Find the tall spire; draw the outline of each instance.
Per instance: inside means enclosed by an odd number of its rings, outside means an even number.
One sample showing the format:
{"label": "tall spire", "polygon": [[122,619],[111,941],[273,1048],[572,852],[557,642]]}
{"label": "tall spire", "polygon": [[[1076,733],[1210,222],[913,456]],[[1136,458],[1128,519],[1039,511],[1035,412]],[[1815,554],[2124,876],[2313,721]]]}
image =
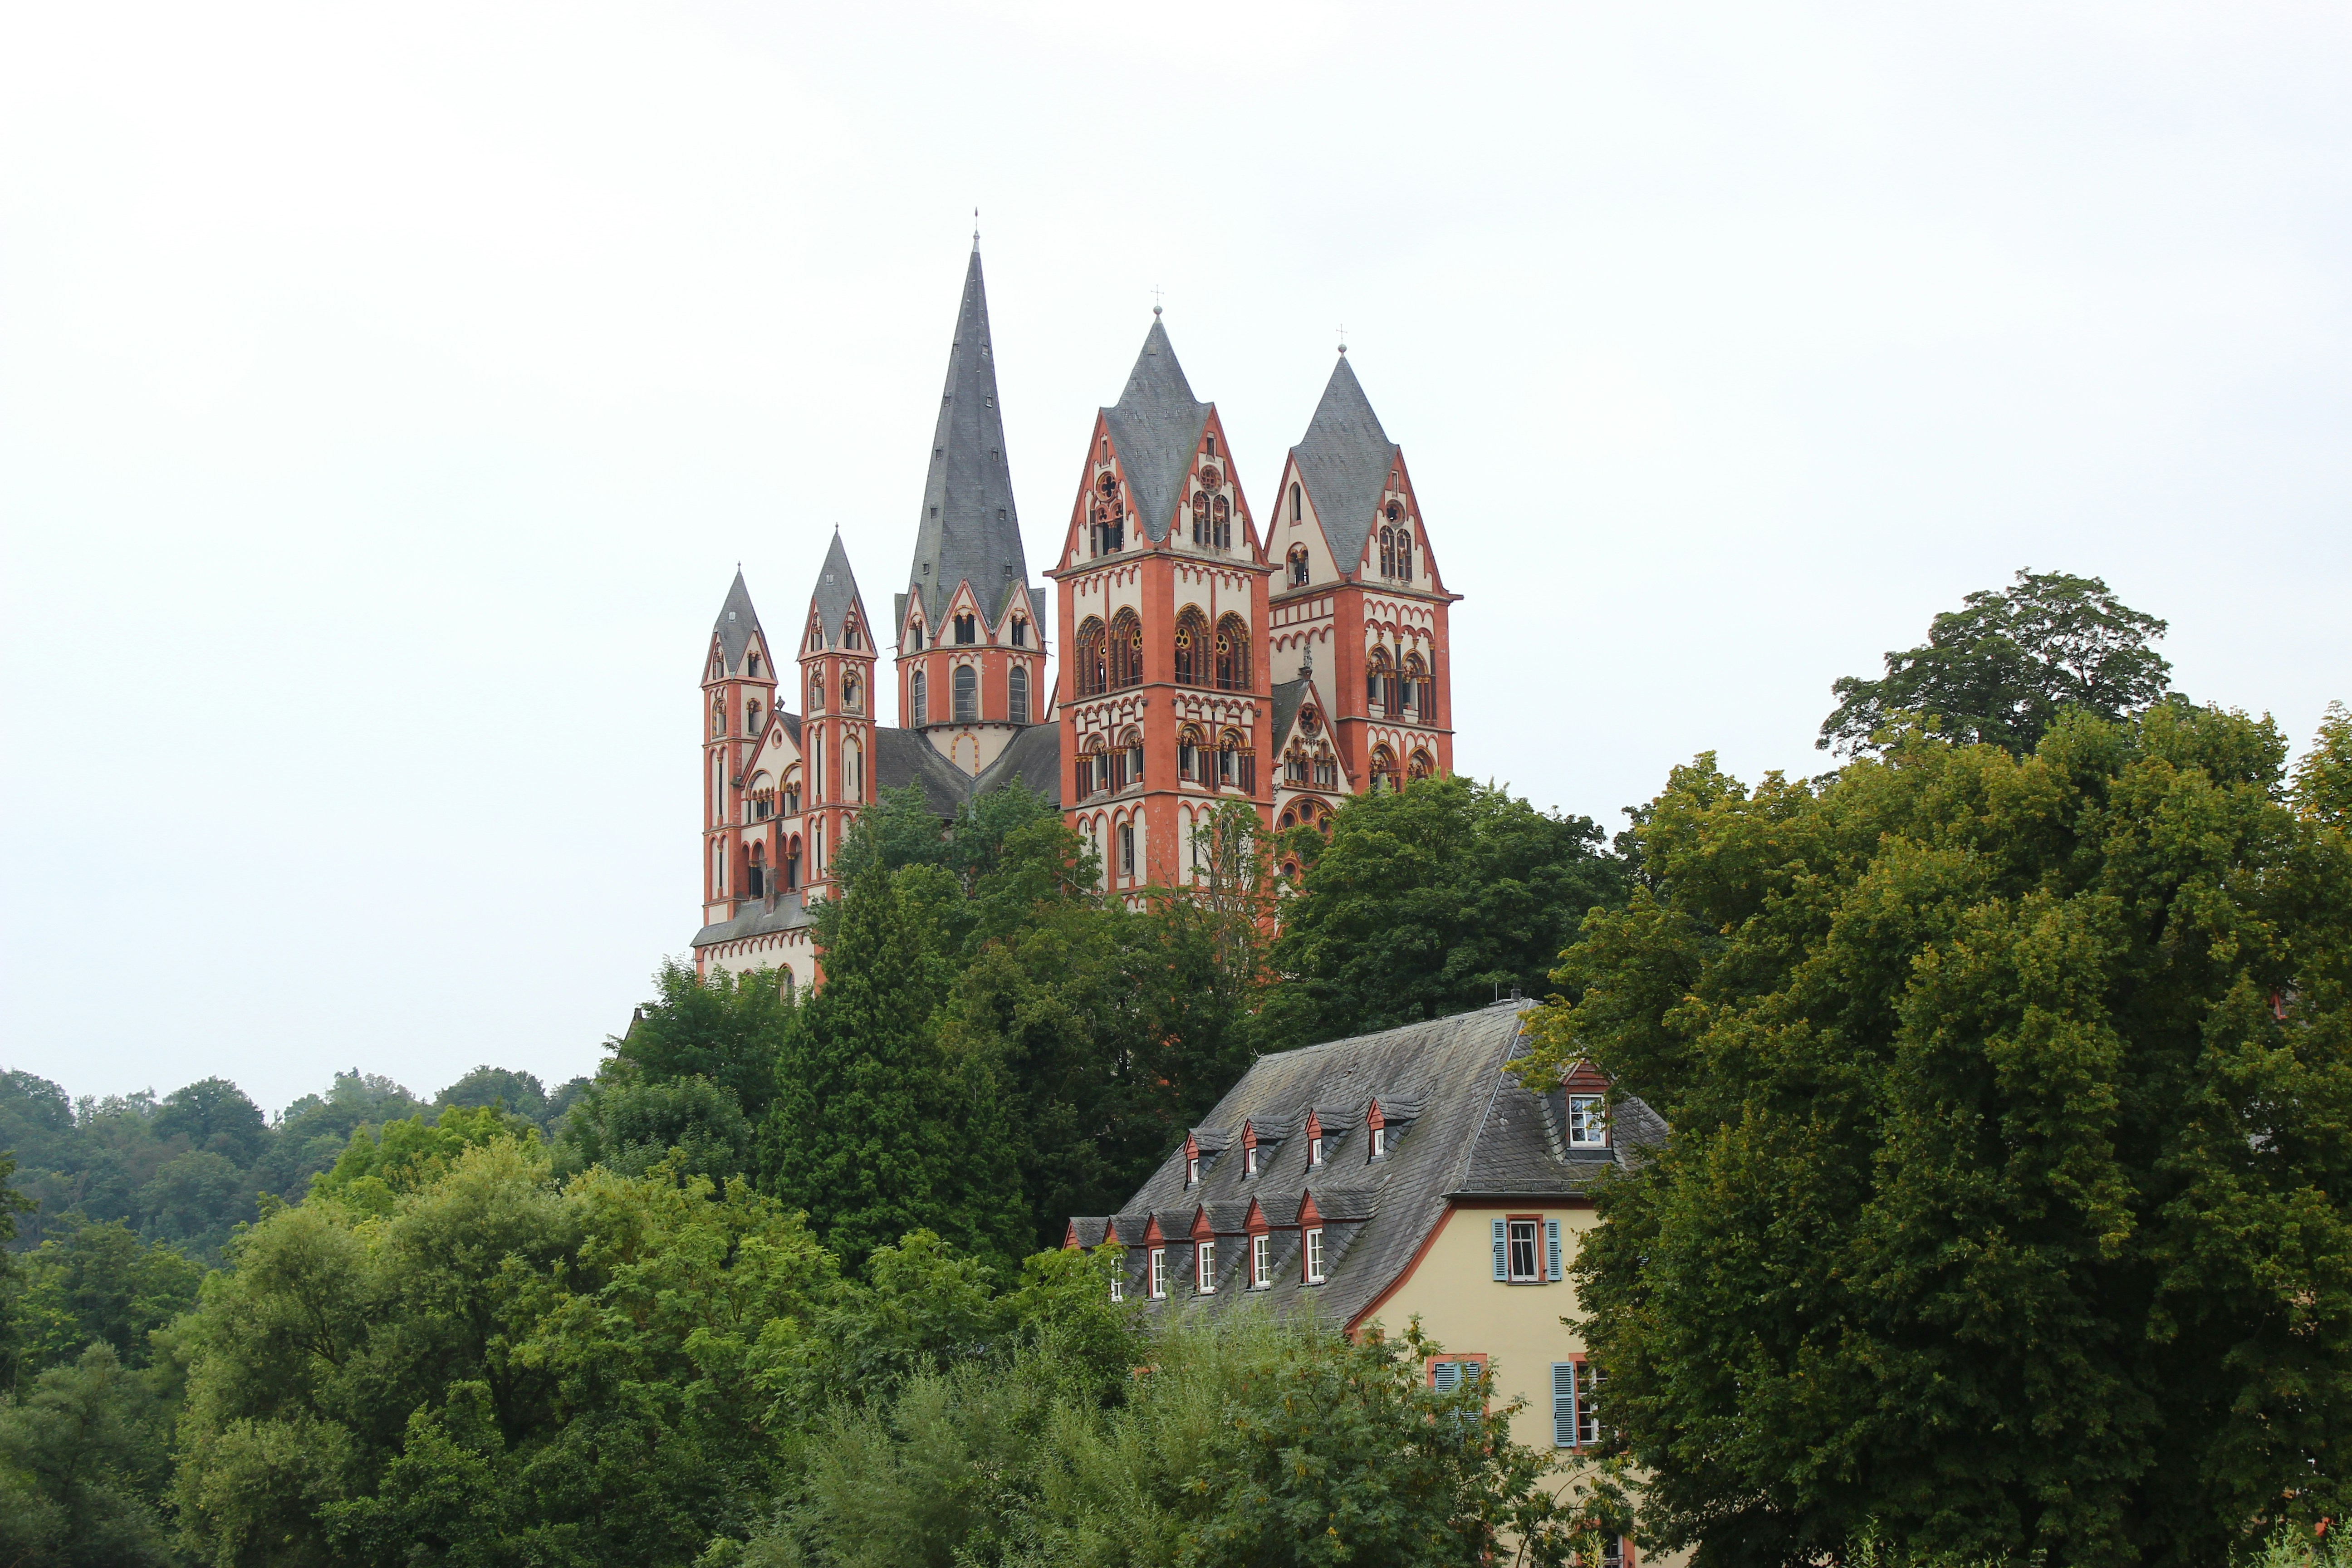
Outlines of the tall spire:
{"label": "tall spire", "polygon": [[[842,647],[845,620],[854,608],[863,623],[866,619],[859,592],[837,527],[812,596],[812,608],[819,621],[828,647]],[[873,632],[869,624],[865,633],[870,647]]]}
{"label": "tall spire", "polygon": [[731,670],[740,664],[747,643],[755,632],[763,636],[740,565],[730,591],[714,625],[714,635],[719,643],[727,668]]}
{"label": "tall spire", "polygon": [[1196,400],[1176,356],[1157,305],[1152,322],[1118,403],[1101,411],[1133,492],[1138,520],[1147,538],[1155,544],[1168,533],[1183,490],[1184,478],[1205,428],[1210,405]]}
{"label": "tall spire", "polygon": [[1001,614],[1009,590],[1028,578],[1005,456],[981,258],[975,232],[929,460],[908,594],[924,604],[929,626],[937,629],[958,583],[969,582],[984,614],[993,622]]}
{"label": "tall spire", "polygon": [[1386,478],[1400,448],[1387,437],[1343,350],[1302,440],[1291,449],[1340,570],[1350,571],[1364,550]]}

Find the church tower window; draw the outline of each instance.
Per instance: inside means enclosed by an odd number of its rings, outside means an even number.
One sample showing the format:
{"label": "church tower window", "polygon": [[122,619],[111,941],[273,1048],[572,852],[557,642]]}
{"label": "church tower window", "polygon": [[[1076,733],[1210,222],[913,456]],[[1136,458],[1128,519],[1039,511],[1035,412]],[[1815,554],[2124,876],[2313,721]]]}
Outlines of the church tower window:
{"label": "church tower window", "polygon": [[978,718],[978,673],[970,664],[956,667],[952,679],[954,720],[959,722],[975,721]]}
{"label": "church tower window", "polygon": [[746,710],[745,732],[746,736],[758,736],[761,713],[761,704],[756,699],[747,704]]}
{"label": "church tower window", "polygon": [[801,809],[801,775],[796,769],[786,774],[782,790],[782,816],[798,816]]}
{"label": "church tower window", "polygon": [[1390,653],[1385,647],[1375,647],[1367,657],[1367,710],[1393,717],[1395,688],[1394,668]]}
{"label": "church tower window", "polygon": [[1290,514],[1293,524],[1300,522],[1303,519],[1303,502],[1301,486],[1295,482],[1289,488]]}
{"label": "church tower window", "polygon": [[1214,498],[1212,504],[1213,521],[1213,546],[1221,551],[1232,549],[1231,510],[1227,498],[1219,496]]}
{"label": "church tower window", "polygon": [[860,710],[862,696],[862,686],[858,676],[853,671],[845,671],[843,676],[841,686],[843,709],[846,711],[855,712]]}
{"label": "church tower window", "polygon": [[1214,650],[1216,687],[1227,690],[1248,690],[1251,685],[1249,637],[1247,630],[1238,615],[1227,614],[1218,622]]}
{"label": "church tower window", "polygon": [[[1008,715],[1011,722],[1024,726],[1030,722],[1028,670],[1024,666],[1016,665],[1010,671],[1008,677]],[[1016,622],[1016,634],[1020,626]]]}
{"label": "church tower window", "polygon": [[1195,726],[1186,725],[1180,731],[1178,742],[1178,768],[1180,778],[1189,782],[1202,782],[1202,736]]}
{"label": "church tower window", "polygon": [[924,630],[920,620],[910,622],[908,628],[909,651],[921,651],[924,646]]}
{"label": "church tower window", "polygon": [[1396,759],[1393,752],[1386,744],[1375,747],[1372,754],[1370,771],[1372,789],[1376,792],[1394,790],[1398,785]]}
{"label": "church tower window", "polygon": [[1294,545],[1287,553],[1287,563],[1290,585],[1302,586],[1308,583],[1310,568],[1308,552],[1305,545]]}
{"label": "church tower window", "polygon": [[1197,606],[1188,605],[1178,616],[1174,642],[1174,679],[1179,685],[1201,687],[1210,683],[1207,658],[1209,642],[1205,617]]}
{"label": "church tower window", "polygon": [[1027,624],[1025,619],[1016,616],[1012,622],[1010,635],[1011,646],[1017,647],[1025,647],[1027,644]]}
{"label": "church tower window", "polygon": [[911,724],[918,727],[928,724],[927,679],[924,671],[917,670],[909,678],[909,716]]}
{"label": "church tower window", "polygon": [[1192,542],[1197,547],[1207,548],[1211,543],[1211,497],[1204,491],[1195,493],[1192,500]]}
{"label": "church tower window", "polygon": [[1412,780],[1427,779],[1433,775],[1434,769],[1433,761],[1425,750],[1416,748],[1411,754],[1408,763],[1408,777]]}
{"label": "church tower window", "polygon": [[1113,617],[1108,650],[1108,689],[1121,689],[1141,684],[1142,679],[1141,631],[1139,619],[1132,610],[1122,609]]}
{"label": "church tower window", "polygon": [[968,646],[976,642],[976,619],[971,614],[963,614],[954,616],[953,623],[955,643],[961,646]]}
{"label": "church tower window", "polygon": [[784,887],[787,891],[797,890],[801,883],[802,839],[795,835],[788,843],[784,858]]}
{"label": "church tower window", "polygon": [[825,704],[824,675],[821,669],[813,669],[809,675],[807,706],[810,712],[823,711]]}
{"label": "church tower window", "polygon": [[1090,616],[1078,629],[1076,636],[1076,686],[1080,696],[1098,695],[1108,689],[1104,623]]}

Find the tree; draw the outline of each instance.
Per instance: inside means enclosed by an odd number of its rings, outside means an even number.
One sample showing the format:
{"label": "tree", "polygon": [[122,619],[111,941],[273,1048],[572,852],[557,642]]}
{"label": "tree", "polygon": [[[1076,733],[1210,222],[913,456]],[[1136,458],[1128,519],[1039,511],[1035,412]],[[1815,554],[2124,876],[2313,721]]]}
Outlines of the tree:
{"label": "tree", "polygon": [[72,1359],[93,1342],[108,1345],[123,1363],[135,1368],[148,1364],[151,1334],[194,1304],[205,1269],[172,1246],[148,1242],[121,1221],[79,1223],[62,1236],[52,1236],[25,1258],[18,1313],[21,1352],[25,1368],[36,1371]]}
{"label": "tree", "polygon": [[190,1149],[222,1155],[237,1168],[248,1167],[266,1149],[269,1141],[268,1122],[260,1110],[232,1081],[213,1076],[173,1091],[159,1104],[152,1123],[154,1134],[161,1139],[184,1138]]}
{"label": "tree", "polygon": [[2300,761],[2294,774],[2293,797],[2301,815],[2307,819],[2352,832],[2352,714],[2341,700],[2331,702],[2310,751]]}
{"label": "tree", "polygon": [[425,1113],[385,1123],[380,1131],[359,1128],[333,1166],[311,1178],[310,1197],[380,1214],[393,1207],[398,1194],[431,1184],[468,1150],[499,1142],[522,1142],[536,1148],[541,1139],[534,1124],[491,1106],[471,1108],[454,1106],[442,1110],[428,1121]]}
{"label": "tree", "polygon": [[677,1154],[676,1168],[720,1181],[752,1172],[755,1132],[730,1091],[700,1076],[650,1082],[625,1069],[603,1075],[572,1106],[554,1139],[554,1169],[564,1176],[597,1164],[621,1175],[637,1175]]}
{"label": "tree", "polygon": [[956,973],[937,911],[958,901],[952,878],[936,866],[911,865],[894,872],[874,863],[823,909],[826,982],[799,1008],[776,1074],[777,1090],[761,1131],[761,1165],[774,1194],[808,1213],[816,1234],[854,1268],[876,1249],[915,1229],[933,1228],[987,1258],[1009,1261],[1031,1250],[996,1079],[981,1063],[955,1061],[940,1048],[938,1014]]}
{"label": "tree", "polygon": [[161,1568],[172,1561],[168,1537],[154,1503],[168,1476],[167,1427],[153,1395],[138,1374],[124,1368],[110,1345],[96,1342],[71,1363],[43,1372],[22,1398],[0,1403],[0,1551],[14,1568]]}
{"label": "tree", "polygon": [[715,972],[705,980],[688,965],[671,960],[656,972],[656,999],[644,1005],[625,1037],[607,1042],[618,1060],[634,1068],[646,1083],[699,1076],[730,1091],[746,1115],[756,1121],[764,1114],[775,1091],[775,1061],[792,1028],[797,1003],[772,971]]}
{"label": "tree", "polygon": [[548,1098],[541,1079],[530,1073],[498,1068],[481,1064],[440,1092],[435,1100],[435,1108],[498,1106],[545,1128],[550,1122]]}
{"label": "tree", "polygon": [[1532,1085],[1586,1058],[1669,1121],[1671,1140],[1609,1186],[1576,1266],[1588,1342],[1607,1369],[1611,1415],[1650,1481],[1643,1519],[1663,1545],[1696,1544],[1701,1565],[1834,1560],[1874,1532],[1927,1552],[2072,1564],[2221,1563],[2269,1521],[2342,1518],[2352,1494],[2352,847],[2339,830],[2298,817],[2284,784],[2284,746],[2266,721],[2167,703],[2126,722],[2063,715],[2028,757],[1910,732],[1830,781],[1740,785],[1706,758],[1675,770],[1638,831],[1646,884],[1623,910],[1591,915],[1556,977],[1574,1002],[1542,1017]]}
{"label": "tree", "polygon": [[1328,844],[1310,829],[1292,830],[1282,850],[1307,862],[1297,889],[1283,907],[1281,931],[1270,955],[1279,982],[1266,999],[1263,1023],[1268,1046],[1300,1045],[1381,1029],[1487,1004],[1514,985],[1535,994],[1589,910],[1622,900],[1624,867],[1601,848],[1601,831],[1587,817],[1549,816],[1499,788],[1449,775],[1349,800],[1332,817]]}
{"label": "tree", "polygon": [[1832,685],[1840,705],[1823,722],[1817,746],[1848,755],[1870,754],[1879,744],[1875,737],[1903,714],[1920,716],[1927,729],[1958,742],[1996,744],[2021,755],[2032,752],[2061,711],[2075,707],[2105,719],[2120,720],[2162,699],[2169,688],[2169,664],[2148,646],[2167,631],[2167,622],[2122,605],[2101,579],[2021,570],[2011,589],[1971,592],[1960,609],[1936,616],[1927,645],[1885,655],[1885,675],[1877,681],[1844,676]]}

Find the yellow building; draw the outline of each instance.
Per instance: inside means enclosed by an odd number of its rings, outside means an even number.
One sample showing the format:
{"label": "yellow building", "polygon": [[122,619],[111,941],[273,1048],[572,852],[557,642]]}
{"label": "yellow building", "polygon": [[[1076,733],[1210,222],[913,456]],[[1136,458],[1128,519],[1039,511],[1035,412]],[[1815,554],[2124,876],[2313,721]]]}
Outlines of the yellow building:
{"label": "yellow building", "polygon": [[1515,1000],[1478,1011],[1262,1058],[1118,1215],[1073,1218],[1066,1244],[1089,1248],[1112,1241],[1126,1247],[1125,1292],[1152,1302],[1260,1300],[1277,1311],[1308,1310],[1357,1331],[1377,1321],[1396,1332],[1414,1315],[1443,1349],[1423,1371],[1433,1384],[1449,1387],[1468,1365],[1488,1366],[1497,1403],[1525,1399],[1514,1435],[1526,1444],[1574,1451],[1597,1440],[1602,1398],[1580,1337],[1560,1321],[1578,1314],[1567,1272],[1580,1233],[1592,1223],[1591,1183],[1632,1151],[1664,1138],[1664,1125],[1643,1102],[1624,1097],[1604,1116],[1605,1083],[1582,1071],[1541,1096],[1526,1089],[1507,1066],[1527,1048],[1521,1027],[1533,1004]]}

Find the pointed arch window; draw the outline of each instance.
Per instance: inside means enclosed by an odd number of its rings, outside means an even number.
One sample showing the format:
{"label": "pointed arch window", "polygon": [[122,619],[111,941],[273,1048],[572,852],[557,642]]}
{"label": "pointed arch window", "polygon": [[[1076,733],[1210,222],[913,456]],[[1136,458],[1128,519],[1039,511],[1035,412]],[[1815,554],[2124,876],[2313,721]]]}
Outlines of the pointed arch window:
{"label": "pointed arch window", "polygon": [[782,814],[788,816],[796,816],[800,813],[802,790],[800,771],[796,768],[786,773],[782,792]]}
{"label": "pointed arch window", "polygon": [[1251,686],[1249,635],[1240,616],[1229,613],[1218,621],[1214,647],[1214,672],[1216,688],[1228,690],[1248,690]]}
{"label": "pointed arch window", "polygon": [[1206,491],[1198,491],[1192,497],[1192,542],[1197,547],[1209,548],[1212,542],[1211,498]]}
{"label": "pointed arch window", "polygon": [[824,710],[825,704],[824,677],[821,668],[810,669],[807,684],[807,710],[813,713]]}
{"label": "pointed arch window", "polygon": [[1406,654],[1403,661],[1400,683],[1400,706],[1403,713],[1423,723],[1433,722],[1433,716],[1424,698],[1429,687],[1427,667],[1421,654],[1416,651]]}
{"label": "pointed arch window", "polygon": [[855,671],[845,671],[841,684],[843,710],[852,712],[860,711],[862,701],[862,681]]}
{"label": "pointed arch window", "polygon": [[723,697],[714,697],[711,710],[711,734],[715,737],[724,735],[726,723],[725,702]]}
{"label": "pointed arch window", "polygon": [[1398,785],[1396,759],[1391,748],[1384,744],[1374,747],[1370,767],[1371,785],[1374,792],[1393,791]]}
{"label": "pointed arch window", "polygon": [[1016,647],[1025,647],[1027,644],[1027,622],[1024,617],[1015,616],[1012,622],[1010,631],[1010,645]]}
{"label": "pointed arch window", "polygon": [[862,746],[856,740],[845,742],[844,763],[845,798],[853,803],[860,803],[866,799]]}
{"label": "pointed arch window", "polygon": [[1108,689],[1107,653],[1107,633],[1103,623],[1098,618],[1089,617],[1077,629],[1076,654],[1077,692],[1082,696],[1098,695]]}
{"label": "pointed arch window", "polygon": [[1395,672],[1391,657],[1387,647],[1376,647],[1368,655],[1366,668],[1367,700],[1368,710],[1394,716]]}
{"label": "pointed arch window", "polygon": [[1288,581],[1291,586],[1305,586],[1309,581],[1310,565],[1308,552],[1304,545],[1294,545],[1287,552]]}
{"label": "pointed arch window", "polygon": [[929,723],[926,673],[919,669],[910,675],[908,691],[908,710],[910,725],[919,727]]}
{"label": "pointed arch window", "polygon": [[1205,616],[1196,605],[1187,605],[1178,616],[1174,641],[1174,679],[1179,685],[1201,687],[1208,685],[1210,678],[1209,657],[1210,642]]}
{"label": "pointed arch window", "polygon": [[1180,777],[1187,782],[1202,783],[1205,752],[1202,732],[1196,726],[1186,724],[1180,731],[1178,739],[1178,762]]}
{"label": "pointed arch window", "polygon": [[978,673],[971,665],[962,665],[956,668],[952,675],[953,712],[956,722],[971,722],[978,720]]}
{"label": "pointed arch window", "polygon": [[1029,673],[1025,666],[1015,665],[1008,674],[1008,714],[1011,723],[1026,726],[1030,721],[1029,689]]}
{"label": "pointed arch window", "polygon": [[924,628],[919,619],[909,622],[908,632],[909,651],[921,651],[924,646]]}
{"label": "pointed arch window", "polygon": [[1108,650],[1108,689],[1121,689],[1140,684],[1143,679],[1140,621],[1133,610],[1122,609],[1116,614],[1111,623]]}
{"label": "pointed arch window", "polygon": [[1301,522],[1303,516],[1303,503],[1301,487],[1298,483],[1294,482],[1289,488],[1290,517],[1293,523]]}
{"label": "pointed arch window", "polygon": [[954,641],[961,646],[968,646],[975,643],[977,632],[976,617],[970,614],[960,614],[953,617]]}
{"label": "pointed arch window", "polygon": [[1227,498],[1220,495],[1213,498],[1212,504],[1212,521],[1213,547],[1220,551],[1226,551],[1232,549],[1231,504]]}
{"label": "pointed arch window", "polygon": [[797,890],[801,883],[802,839],[796,834],[788,842],[784,856],[783,866],[784,887],[787,891]]}
{"label": "pointed arch window", "polygon": [[1430,778],[1433,773],[1434,768],[1433,760],[1426,750],[1416,748],[1408,758],[1408,779],[1415,781]]}

